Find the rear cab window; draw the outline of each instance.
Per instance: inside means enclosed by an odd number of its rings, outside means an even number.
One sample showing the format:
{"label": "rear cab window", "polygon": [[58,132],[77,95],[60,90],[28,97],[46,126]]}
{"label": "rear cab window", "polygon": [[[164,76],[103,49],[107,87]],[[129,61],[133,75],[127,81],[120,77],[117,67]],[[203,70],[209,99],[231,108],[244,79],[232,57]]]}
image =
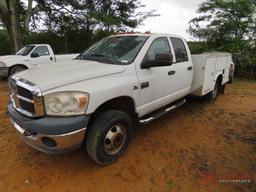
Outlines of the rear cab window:
{"label": "rear cab window", "polygon": [[185,45],[182,39],[174,37],[170,37],[170,39],[173,45],[175,55],[176,59],[176,63],[187,62],[188,60],[188,53]]}

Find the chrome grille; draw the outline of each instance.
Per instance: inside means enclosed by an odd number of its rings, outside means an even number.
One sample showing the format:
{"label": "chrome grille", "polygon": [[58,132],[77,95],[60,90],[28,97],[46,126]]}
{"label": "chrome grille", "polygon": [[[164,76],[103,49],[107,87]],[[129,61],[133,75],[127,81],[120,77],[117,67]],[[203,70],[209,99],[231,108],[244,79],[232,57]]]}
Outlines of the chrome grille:
{"label": "chrome grille", "polygon": [[41,93],[40,89],[34,84],[28,81],[15,76],[13,76],[9,79],[9,83],[11,92],[11,100],[16,110],[22,114],[31,117],[39,117],[44,115],[43,99]]}
{"label": "chrome grille", "polygon": [[33,114],[35,113],[35,111],[34,104],[21,99],[19,99],[20,108],[25,110]]}
{"label": "chrome grille", "polygon": [[33,96],[30,90],[28,90],[20,86],[17,86],[17,94],[26,98],[28,98],[32,100],[33,98]]}

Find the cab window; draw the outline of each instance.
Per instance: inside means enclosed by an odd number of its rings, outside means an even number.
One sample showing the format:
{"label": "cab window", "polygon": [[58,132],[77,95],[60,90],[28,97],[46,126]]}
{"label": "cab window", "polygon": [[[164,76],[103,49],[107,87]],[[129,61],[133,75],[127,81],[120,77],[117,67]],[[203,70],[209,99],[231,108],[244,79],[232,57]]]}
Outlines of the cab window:
{"label": "cab window", "polygon": [[26,56],[33,50],[35,46],[31,46],[29,45],[27,46],[26,46],[20,50],[15,54],[19,55]]}
{"label": "cab window", "polygon": [[188,61],[188,56],[186,48],[184,43],[181,39],[177,38],[174,38],[172,37],[170,38],[174,48],[176,59],[176,63],[184,62]]}
{"label": "cab window", "polygon": [[44,56],[49,55],[49,51],[47,47],[48,46],[39,46],[32,52],[35,53],[36,53],[40,56]]}
{"label": "cab window", "polygon": [[148,51],[145,58],[146,59],[150,61],[154,61],[155,59],[156,54],[163,53],[170,53],[171,51],[169,43],[167,38],[163,37],[162,37],[155,39],[152,43],[149,49],[148,50]]}

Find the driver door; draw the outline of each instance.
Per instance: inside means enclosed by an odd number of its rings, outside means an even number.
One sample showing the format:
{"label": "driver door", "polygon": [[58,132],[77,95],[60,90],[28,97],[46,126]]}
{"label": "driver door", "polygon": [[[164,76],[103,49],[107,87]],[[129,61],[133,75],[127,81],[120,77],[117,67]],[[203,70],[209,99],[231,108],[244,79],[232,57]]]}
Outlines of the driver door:
{"label": "driver door", "polygon": [[[53,63],[54,61],[54,59],[52,55],[51,55],[47,46],[40,46],[36,47],[33,51],[30,56],[31,57],[29,62],[31,66],[31,67],[35,67],[40,65],[42,64],[46,64]],[[37,54],[39,56],[37,57],[33,57],[33,54]]]}
{"label": "driver door", "polygon": [[[140,106],[138,109],[140,116],[142,116],[159,108],[168,104],[173,101],[173,95],[174,91],[173,86],[173,79],[174,72],[173,67],[171,64],[170,66],[158,67],[153,67],[145,69],[137,68],[138,77],[140,82]],[[156,54],[163,53],[168,53],[172,52],[171,47],[169,41],[167,37],[159,37],[154,39],[151,44],[145,55],[143,61],[146,60],[154,61]]]}

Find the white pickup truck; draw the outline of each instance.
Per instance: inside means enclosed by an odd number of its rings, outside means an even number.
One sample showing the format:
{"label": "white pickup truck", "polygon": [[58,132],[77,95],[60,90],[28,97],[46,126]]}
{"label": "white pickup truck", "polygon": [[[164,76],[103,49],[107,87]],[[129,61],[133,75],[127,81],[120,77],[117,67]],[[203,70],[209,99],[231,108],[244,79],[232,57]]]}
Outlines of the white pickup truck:
{"label": "white pickup truck", "polygon": [[54,53],[50,45],[46,44],[30,44],[26,46],[25,46],[14,55],[0,56],[0,77],[7,77],[20,71],[22,71],[26,69],[38,66],[42,64],[49,64],[54,63],[58,61],[70,60],[77,57],[78,55],[79,54],[58,55],[54,55]]}
{"label": "white pickup truck", "polygon": [[229,77],[232,60],[229,53],[208,53],[192,56],[185,40],[179,36],[164,34],[123,34],[108,37],[95,44],[82,54],[75,60],[35,68],[13,75],[9,79],[11,94],[8,109],[11,121],[22,139],[29,145],[38,150],[49,153],[58,153],[71,150],[83,146],[91,158],[100,164],[107,165],[117,160],[124,152],[128,146],[134,129],[138,123],[148,123],[153,120],[185,103],[185,97],[190,94],[201,96],[206,95],[212,102],[219,92],[224,92],[225,84],[229,82]]}

